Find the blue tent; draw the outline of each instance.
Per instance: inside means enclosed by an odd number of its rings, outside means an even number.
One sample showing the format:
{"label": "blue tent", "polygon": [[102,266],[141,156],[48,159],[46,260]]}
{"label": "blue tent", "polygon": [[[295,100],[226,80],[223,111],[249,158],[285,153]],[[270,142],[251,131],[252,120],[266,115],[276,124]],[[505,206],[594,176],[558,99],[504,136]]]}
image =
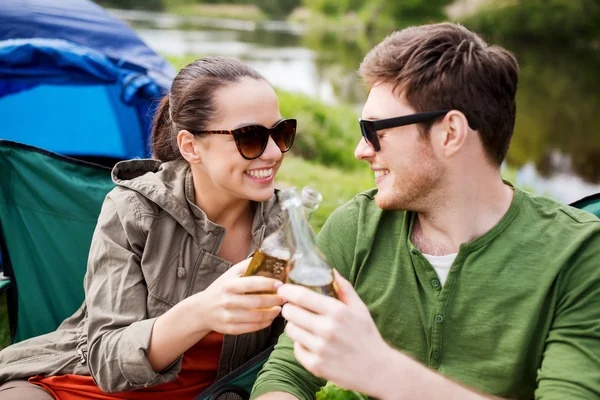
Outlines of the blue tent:
{"label": "blue tent", "polygon": [[88,0],[1,0],[0,6],[0,138],[28,144],[61,154],[110,164],[114,160],[149,156],[148,141],[153,110],[159,97],[167,91],[175,74],[173,67],[141,41],[134,31],[96,4]]}

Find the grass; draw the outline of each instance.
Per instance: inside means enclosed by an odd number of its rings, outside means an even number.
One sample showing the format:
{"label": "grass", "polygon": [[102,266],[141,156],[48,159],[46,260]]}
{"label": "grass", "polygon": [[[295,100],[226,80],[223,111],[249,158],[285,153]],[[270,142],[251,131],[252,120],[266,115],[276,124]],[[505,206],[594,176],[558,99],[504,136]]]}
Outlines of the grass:
{"label": "grass", "polygon": [[267,16],[255,5],[249,4],[188,4],[183,3],[181,4],[173,4],[167,7],[166,12],[184,16],[200,16],[206,18],[243,20],[248,21],[259,21],[266,20]]}
{"label": "grass", "polygon": [[311,224],[316,233],[320,230],[328,216],[338,207],[350,200],[356,194],[375,186],[374,176],[365,162],[363,168],[350,171],[346,171],[317,164],[295,156],[287,156],[282,164],[277,176],[277,187],[296,186],[300,189],[305,186],[310,186],[322,193],[323,199],[319,209],[312,215]]}
{"label": "grass", "polygon": [[0,350],[9,345],[10,343],[10,337],[8,320],[8,316],[6,302],[6,294],[0,294]]}

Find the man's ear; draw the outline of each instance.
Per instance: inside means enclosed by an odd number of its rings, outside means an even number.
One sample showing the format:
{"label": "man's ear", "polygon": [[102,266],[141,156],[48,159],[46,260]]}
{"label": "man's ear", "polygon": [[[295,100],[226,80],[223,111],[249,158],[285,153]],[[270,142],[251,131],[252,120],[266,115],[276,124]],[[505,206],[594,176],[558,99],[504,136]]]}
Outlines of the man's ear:
{"label": "man's ear", "polygon": [[466,116],[462,112],[455,110],[451,110],[446,115],[440,125],[438,133],[440,136],[438,137],[441,153],[447,158],[452,158],[465,146],[470,130]]}
{"label": "man's ear", "polygon": [[193,134],[186,130],[180,130],[177,136],[177,143],[181,154],[186,161],[192,165],[201,164],[201,159],[199,151],[200,147],[198,144],[196,139]]}

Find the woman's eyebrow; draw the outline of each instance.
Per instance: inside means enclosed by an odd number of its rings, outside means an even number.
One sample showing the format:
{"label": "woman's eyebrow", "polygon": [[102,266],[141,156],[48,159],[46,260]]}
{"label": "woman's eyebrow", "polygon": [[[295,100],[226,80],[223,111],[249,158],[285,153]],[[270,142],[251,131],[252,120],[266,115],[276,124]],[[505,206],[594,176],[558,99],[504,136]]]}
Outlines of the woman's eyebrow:
{"label": "woman's eyebrow", "polygon": [[[253,122],[252,123],[248,122],[244,122],[244,123],[239,124],[232,129],[238,129],[244,127],[256,125],[261,125]],[[284,119],[282,118],[279,119],[279,120],[275,122],[272,126],[274,126],[276,125]]]}

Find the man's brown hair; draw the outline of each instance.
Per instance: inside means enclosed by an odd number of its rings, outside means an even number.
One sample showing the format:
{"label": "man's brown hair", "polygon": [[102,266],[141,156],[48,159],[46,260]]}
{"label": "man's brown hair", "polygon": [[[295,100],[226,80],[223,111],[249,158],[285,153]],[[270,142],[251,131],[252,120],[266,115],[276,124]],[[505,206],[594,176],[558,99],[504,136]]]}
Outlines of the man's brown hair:
{"label": "man's brown hair", "polygon": [[[369,52],[361,63],[359,72],[370,88],[377,84],[391,83],[397,93],[404,94],[409,104],[418,112],[451,109],[459,110],[465,114],[472,129],[478,130],[485,150],[489,158],[498,165],[502,163],[508,150],[514,127],[516,111],[515,97],[518,80],[518,64],[513,54],[498,46],[489,46],[475,33],[460,25],[452,23],[441,23],[408,28],[392,33]],[[424,124],[424,133],[428,132],[432,124]]]}

